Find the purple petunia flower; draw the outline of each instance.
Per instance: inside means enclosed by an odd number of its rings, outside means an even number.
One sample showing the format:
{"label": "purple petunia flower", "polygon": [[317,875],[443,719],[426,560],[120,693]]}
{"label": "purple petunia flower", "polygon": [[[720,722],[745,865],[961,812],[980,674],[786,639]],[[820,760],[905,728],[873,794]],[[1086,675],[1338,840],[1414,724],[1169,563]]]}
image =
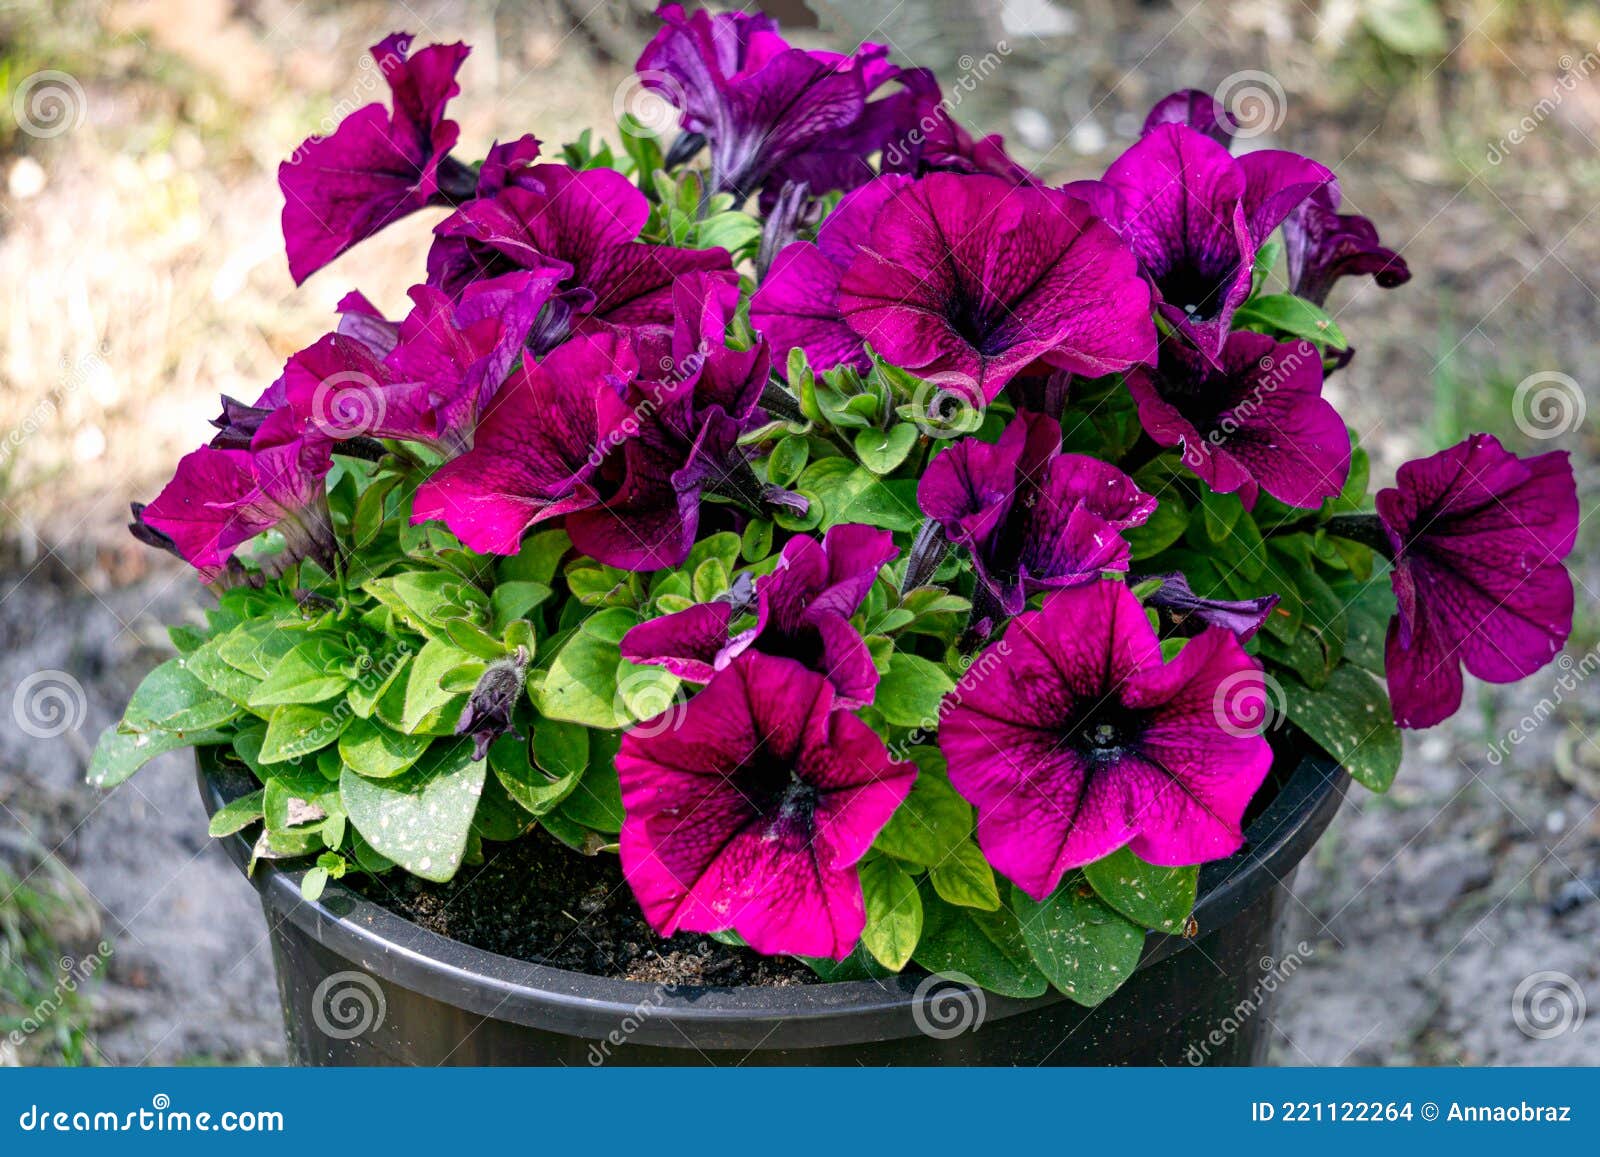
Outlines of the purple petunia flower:
{"label": "purple petunia flower", "polygon": [[1266,149],[1235,159],[1215,140],[1182,124],[1159,124],[1114,161],[1102,180],[1073,182],[1065,190],[1084,199],[1130,246],[1159,294],[1161,312],[1208,356],[1215,356],[1226,339],[1234,312],[1250,293],[1253,263],[1259,246],[1297,205],[1334,177],[1324,166],[1293,153]]}
{"label": "purple petunia flower", "polygon": [[1167,663],[1143,607],[1124,583],[1108,581],[1052,594],[1041,609],[1013,619],[1001,643],[979,657],[948,698],[939,736],[953,787],[978,809],[977,840],[990,863],[1036,901],[1048,896],[1068,870],[1093,862],[1125,845],[1146,862],[1167,866],[1195,864],[1225,856],[1241,847],[1243,811],[1271,768],[1272,749],[1241,714],[1265,694],[1260,668],[1228,630],[1211,629],[1192,639]]}
{"label": "purple petunia flower", "polygon": [[1364,216],[1339,213],[1340,192],[1337,180],[1328,182],[1300,204],[1283,220],[1283,232],[1291,292],[1321,306],[1335,282],[1342,277],[1370,274],[1381,288],[1394,288],[1410,280],[1409,267],[1398,254],[1380,243],[1376,227]]}
{"label": "purple petunia flower", "polygon": [[331,466],[331,441],[304,430],[287,409],[279,408],[257,425],[249,449],[204,446],[181,459],[174,477],[154,500],[141,509],[138,521],[171,541],[172,549],[203,573],[208,582],[220,574],[240,545],[274,527],[285,537],[286,550],[271,561],[280,569],[306,557],[328,564],[335,548],[323,481]]}
{"label": "purple petunia flower", "polygon": [[1127,385],[1138,405],[1141,424],[1159,446],[1181,446],[1184,464],[1218,493],[1238,492],[1246,509],[1253,508],[1260,488],[1293,507],[1312,508],[1341,491],[1349,472],[1351,452],[1348,432],[1336,410],[1322,396],[1322,361],[1312,342],[1279,343],[1267,336],[1241,330],[1228,335],[1214,364],[1176,340],[1163,342],[1158,368],[1153,372],[1141,369],[1127,376]]}
{"label": "purple petunia flower", "polygon": [[524,533],[536,523],[594,505],[600,500],[592,485],[601,460],[599,446],[620,437],[630,416],[621,393],[637,371],[637,362],[623,335],[605,334],[568,340],[541,362],[526,360],[511,376],[478,426],[472,449],[440,467],[418,488],[412,507],[412,523],[440,519],[464,544],[481,553],[514,554]]}
{"label": "purple petunia flower", "polygon": [[1096,377],[1155,357],[1155,330],[1149,314],[1149,293],[1128,250],[1080,202],[1056,190],[1022,187],[992,176],[938,173],[916,181],[882,178],[848,195],[824,224],[815,244],[792,244],[781,253],[752,303],[752,323],[769,337],[779,355],[798,345],[819,370],[847,363],[865,370],[867,344],[888,361],[973,398],[992,400],[1008,380],[1036,361]]}
{"label": "purple petunia flower", "polygon": [[1236,118],[1210,94],[1195,88],[1172,93],[1157,102],[1148,114],[1141,131],[1141,137],[1147,136],[1164,124],[1179,124],[1208,136],[1222,146],[1228,147],[1239,126]]}
{"label": "purple petunia flower", "polygon": [[470,201],[439,225],[428,258],[428,283],[459,299],[472,282],[520,270],[542,271],[563,266],[568,270],[545,309],[530,343],[537,354],[550,351],[571,332],[588,332],[598,323],[627,326],[672,324],[671,289],[676,278],[698,271],[729,270],[730,256],[722,249],[693,250],[646,244],[636,239],[649,218],[650,203],[626,177],[610,168],[578,171],[559,165],[540,165],[524,170],[522,177],[493,196]]}
{"label": "purple petunia flower", "polygon": [[1164,611],[1164,620],[1181,636],[1195,635],[1209,626],[1229,629],[1243,642],[1248,641],[1265,622],[1281,599],[1275,594],[1244,600],[1227,600],[1201,597],[1194,592],[1183,574],[1175,572],[1158,576],[1162,581],[1162,586],[1146,598],[1146,604]]}
{"label": "purple petunia flower", "polygon": [[830,678],[840,707],[853,709],[870,703],[879,677],[865,642],[849,621],[866,597],[880,568],[899,554],[889,532],[855,523],[830,527],[820,544],[812,537],[798,536],[785,545],[775,570],[755,581],[757,624],[729,638],[734,622],[751,609],[735,596],[702,603],[631,628],[621,641],[622,655],[633,663],[662,666],[686,681],[705,683],[748,649],[794,659]]}
{"label": "purple petunia flower", "polygon": [[866,158],[883,147],[901,114],[903,94],[897,91],[876,101],[869,98],[902,75],[881,45],[863,44],[853,56],[794,48],[779,35],[777,23],[766,15],[738,12],[714,15],[701,9],[688,16],[678,4],[664,4],[656,13],[665,25],[640,56],[636,69],[644,85],[681,111],[683,130],[705,136],[711,151],[710,187],[744,198],[766,184],[776,189],[786,181],[806,182],[814,192],[854,188],[873,175]]}
{"label": "purple petunia flower", "polygon": [[1000,611],[1013,616],[1022,610],[1029,594],[1093,582],[1106,570],[1126,570],[1131,556],[1120,531],[1143,524],[1158,504],[1117,467],[1085,455],[1060,452],[1060,424],[1039,415],[1020,412],[992,445],[968,436],[934,457],[917,488],[922,512],[941,526],[950,541],[970,551],[977,574]]}
{"label": "purple petunia flower", "polygon": [[1574,475],[1566,451],[1521,460],[1488,434],[1477,434],[1443,452],[1400,466],[1395,486],[1376,495],[1377,514],[1393,551],[1392,583],[1398,605],[1386,639],[1386,671],[1396,722],[1415,729],[1435,725],[1459,709],[1463,690],[1461,668],[1486,681],[1502,683],[1520,679],[1543,667],[1560,651],[1571,631],[1574,602],[1572,580],[1561,563],[1574,546],[1579,517]]}
{"label": "purple petunia flower", "polygon": [[676,727],[626,733],[617,760],[625,818],[619,842],[623,870],[650,924],[661,934],[734,930],[756,951],[842,959],[852,951],[865,925],[864,899],[856,864],[908,793],[917,774],[911,765],[893,760],[876,734],[848,711],[836,710],[832,684],[791,660],[749,652],[739,658],[690,701]]}
{"label": "purple petunia flower", "polygon": [[577,549],[606,564],[629,570],[651,570],[680,565],[693,546],[699,527],[703,491],[732,484],[749,469],[736,443],[754,414],[770,374],[770,350],[763,342],[746,351],[728,348],[724,331],[738,306],[739,292],[735,274],[692,274],[679,279],[672,291],[676,320],[671,334],[653,327],[633,331],[640,372],[626,387],[629,437],[613,439],[592,482],[602,501],[568,517],[565,526]]}
{"label": "purple petunia flower", "polygon": [[412,36],[397,32],[373,47],[371,53],[392,93],[393,112],[376,103],[364,106],[345,118],[330,136],[308,138],[279,169],[279,183],[285,199],[282,225],[291,273],[297,285],[353,245],[425,205],[448,203],[452,198],[472,195],[470,172],[447,155],[458,139],[459,125],[444,118],[445,104],[460,91],[454,77],[470,50],[463,44],[433,45],[409,57]]}

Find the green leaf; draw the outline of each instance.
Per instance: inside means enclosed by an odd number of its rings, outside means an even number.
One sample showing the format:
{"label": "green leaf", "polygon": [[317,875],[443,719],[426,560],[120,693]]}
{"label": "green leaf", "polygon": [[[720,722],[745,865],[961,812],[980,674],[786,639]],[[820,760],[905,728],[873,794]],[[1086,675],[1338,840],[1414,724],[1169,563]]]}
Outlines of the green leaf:
{"label": "green leaf", "polygon": [[929,971],[953,977],[969,979],[998,994],[1022,998],[1043,995],[1049,983],[1033,962],[1017,920],[1007,910],[988,912],[948,904],[937,897],[924,893],[924,928],[912,959]]}
{"label": "green leaf", "polygon": [[1103,903],[1081,876],[1073,873],[1044,902],[1035,902],[1019,890],[1014,890],[1012,904],[1034,962],[1057,989],[1078,1003],[1093,1008],[1113,993],[1133,973],[1143,949],[1146,931]]}
{"label": "green leaf", "polygon": [[1182,500],[1171,491],[1163,494],[1156,509],[1144,524],[1123,531],[1123,536],[1129,544],[1131,557],[1136,560],[1147,558],[1159,553],[1181,538],[1189,525],[1189,512]]}
{"label": "green leaf", "polygon": [[413,629],[428,635],[444,630],[448,623],[458,620],[480,623],[488,620],[487,600],[481,591],[455,575],[442,571],[407,571],[396,575],[369,581],[361,588],[395,613],[402,622]]}
{"label": "green leaf", "polygon": [[108,789],[122,783],[147,762],[164,753],[187,746],[200,746],[227,741],[226,733],[215,731],[181,733],[157,730],[137,733],[120,732],[115,725],[102,732],[87,768],[86,779],[90,785]]}
{"label": "green leaf", "polygon": [[206,642],[186,656],[186,669],[210,690],[230,700],[241,707],[247,707],[250,696],[258,684],[258,680],[221,659],[220,650],[224,636],[219,636]]}
{"label": "green leaf", "polygon": [[1283,681],[1284,704],[1289,719],[1346,768],[1356,781],[1376,792],[1385,792],[1393,781],[1402,757],[1402,742],[1386,692],[1376,679],[1349,663],[1338,666],[1320,689],[1314,690],[1290,678]]}
{"label": "green leaf", "polygon": [[413,874],[439,883],[450,879],[460,866],[487,770],[484,762],[472,760],[472,744],[465,742],[434,744],[413,768],[397,777],[371,781],[346,768],[340,782],[341,794],[352,824],[373,849]]}
{"label": "green leaf", "polygon": [[304,633],[291,627],[281,620],[261,620],[245,624],[223,637],[219,643],[218,655],[223,661],[256,679],[265,679],[277,662],[304,638]]}
{"label": "green leaf", "polygon": [[954,682],[942,667],[922,657],[896,651],[891,657],[889,670],[880,681],[873,702],[874,707],[893,725],[931,731],[937,727],[942,699],[954,688]]}
{"label": "green leaf", "polygon": [[[578,785],[587,767],[588,731],[576,725],[541,719],[536,725],[537,730],[551,727],[570,728],[582,744],[583,754],[581,762],[574,762],[572,752],[567,752],[559,770],[553,771],[542,763],[537,767],[530,759],[528,742],[511,735],[501,736],[489,748],[488,761],[502,787],[517,804],[534,816],[545,816],[562,803]],[[535,744],[540,733],[535,730]],[[544,758],[552,758],[547,751]]]}
{"label": "green leaf", "polygon": [[858,458],[869,470],[878,475],[888,475],[903,463],[916,443],[918,435],[917,427],[909,423],[901,423],[891,426],[887,430],[871,429],[858,431],[854,439],[854,445]]}
{"label": "green leaf", "polygon": [[944,775],[926,764],[937,758],[937,753],[926,755],[932,749],[919,749],[916,753],[921,769],[911,791],[876,838],[874,849],[921,866],[932,867],[956,856],[960,845],[968,840],[972,832],[972,808],[955,790]]}
{"label": "green leaf", "polygon": [[499,583],[525,582],[536,583],[548,586],[553,582],[561,561],[570,549],[570,540],[563,530],[546,530],[534,534],[524,539],[517,554],[500,560],[496,566],[496,578]]}
{"label": "green leaf", "polygon": [[[589,765],[575,788],[560,805],[560,812],[563,817],[588,829],[609,834],[619,832],[624,818],[618,775],[614,763],[615,749],[604,755],[592,746]],[[602,732],[591,732],[591,744],[602,745],[606,742]]]}
{"label": "green leaf", "polygon": [[1121,914],[1145,927],[1181,935],[1195,904],[1199,868],[1195,866],[1169,868],[1146,864],[1125,847],[1083,868],[1083,874],[1100,898]]}
{"label": "green leaf", "polygon": [[977,844],[970,840],[965,840],[954,848],[953,853],[932,866],[929,874],[931,884],[939,897],[951,904],[988,911],[999,910],[1001,899],[993,871]]}
{"label": "green leaf", "polygon": [[256,790],[223,804],[212,816],[208,826],[209,835],[214,838],[222,838],[240,831],[251,824],[264,818],[264,790]]}
{"label": "green leaf", "polygon": [[446,641],[434,639],[427,642],[419,651],[410,665],[404,689],[403,708],[398,729],[408,734],[450,734],[466,698],[464,694],[449,691],[440,686],[445,676],[466,662],[473,661],[474,656]]}
{"label": "green leaf", "polygon": [[878,855],[861,864],[860,873],[866,912],[866,922],[862,935],[862,942],[876,959],[891,971],[898,972],[909,962],[922,931],[923,907],[915,881],[894,859]]}
{"label": "green leaf", "polygon": [[213,691],[187,669],[188,658],[180,656],[160,664],[145,677],[129,701],[121,726],[121,730],[139,732],[162,731],[181,734],[214,729],[237,718],[242,712],[237,704]]}
{"label": "green leaf", "polygon": [[639,620],[636,615],[621,608],[595,615],[574,632],[557,653],[534,701],[543,716],[605,730],[615,729],[632,721],[626,714],[626,706],[618,692],[619,681],[641,669],[622,659],[617,643],[623,633]]}
{"label": "green leaf", "polygon": [[358,718],[352,721],[340,737],[338,750],[342,763],[364,776],[370,778],[386,778],[404,772],[420,758],[433,740],[431,736],[414,736],[398,732],[380,723]]}
{"label": "green leaf", "polygon": [[796,435],[788,435],[778,441],[774,447],[768,460],[767,469],[768,481],[775,485],[787,488],[798,480],[808,461],[810,448],[808,438]]}
{"label": "green leaf", "polygon": [[[1256,296],[1240,307],[1234,315],[1234,328],[1250,328],[1266,333],[1304,339],[1340,350],[1347,348],[1348,343],[1335,321],[1325,310],[1305,299],[1289,294]],[[1286,359],[1296,354],[1285,354]]]}
{"label": "green leaf", "polygon": [[491,594],[490,599],[494,622],[501,631],[514,620],[522,619],[553,596],[553,589],[545,583],[526,581],[514,581],[497,585]]}
{"label": "green leaf", "polygon": [[773,523],[765,519],[752,519],[746,526],[741,541],[741,558],[748,563],[760,562],[771,554],[773,537]]}
{"label": "green leaf", "polygon": [[354,717],[348,710],[333,712],[314,706],[298,704],[286,704],[275,709],[269,719],[265,738],[258,758],[264,764],[280,763],[312,753],[336,741]]}
{"label": "green leaf", "polygon": [[269,707],[292,703],[318,703],[342,694],[348,689],[352,681],[345,669],[354,659],[350,650],[341,643],[325,635],[308,637],[276,662],[268,676],[256,688],[249,699],[251,708]]}
{"label": "green leaf", "polygon": [[343,811],[337,784],[331,783],[316,772],[276,771],[267,781],[264,789],[263,810],[267,828],[274,833],[321,824],[332,815]]}

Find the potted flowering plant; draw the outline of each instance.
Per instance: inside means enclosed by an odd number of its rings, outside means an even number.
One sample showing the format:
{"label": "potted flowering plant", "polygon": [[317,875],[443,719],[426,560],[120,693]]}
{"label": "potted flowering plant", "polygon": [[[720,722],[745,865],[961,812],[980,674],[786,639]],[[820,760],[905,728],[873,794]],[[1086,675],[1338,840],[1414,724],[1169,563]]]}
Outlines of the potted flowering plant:
{"label": "potted flowering plant", "polygon": [[[868,43],[849,56],[790,47],[767,17],[664,8],[636,79],[682,115],[670,148],[629,118],[620,153],[586,135],[552,157],[528,135],[464,164],[447,107],[466,48],[391,36],[372,50],[393,95],[304,144],[280,169],[289,270],[298,283],[398,216],[440,207],[425,274],[398,321],[351,292],[333,331],[296,355],[253,403],[224,399],[216,434],[133,519],[134,534],[189,561],[217,596],[202,625],[173,628],[177,655],[152,671],[94,752],[90,781],[110,787],[161,751],[196,746],[212,827],[264,890],[295,1053],[302,1061],[632,1058],[693,1060],[755,1050],[758,1060],[1193,1060],[1196,1045],[1259,981],[1290,871],[1336,809],[1347,778],[1383,792],[1400,765],[1400,728],[1435,725],[1460,706],[1463,673],[1509,682],[1548,663],[1570,632],[1577,497],[1565,454],[1519,459],[1486,434],[1400,468],[1395,485],[1370,496],[1367,457],[1321,390],[1353,353],[1324,300],[1345,275],[1400,286],[1410,273],[1365,217],[1342,214],[1335,174],[1292,151],[1233,152],[1238,122],[1202,92],[1168,96],[1102,178],[1054,187],[953,121],[935,79]],[[766,956],[802,960],[818,982],[670,984],[551,966],[554,944],[516,960],[418,925],[419,896],[447,896],[513,848],[514,892],[553,887],[563,912],[593,883],[636,921],[735,970]],[[1259,1023],[1207,1044],[1203,1060],[1258,1056]]]}

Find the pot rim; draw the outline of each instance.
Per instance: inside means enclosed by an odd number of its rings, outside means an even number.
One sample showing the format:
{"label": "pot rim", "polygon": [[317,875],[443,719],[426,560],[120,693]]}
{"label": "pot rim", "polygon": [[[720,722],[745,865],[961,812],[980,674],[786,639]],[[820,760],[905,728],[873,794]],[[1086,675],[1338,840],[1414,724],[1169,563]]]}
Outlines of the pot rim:
{"label": "pot rim", "polygon": [[[630,1022],[623,1039],[680,1048],[792,1048],[899,1038],[918,1033],[931,988],[927,975],[896,975],[881,979],[780,986],[687,986],[605,978],[520,960],[455,941],[424,928],[333,880],[317,902],[304,901],[299,888],[304,873],[262,860],[251,878],[272,921],[285,920],[322,946],[378,979],[485,1017],[604,1042]],[[1280,885],[1332,820],[1343,799],[1350,775],[1319,751],[1302,755],[1276,796],[1246,830],[1246,845],[1232,857],[1203,865],[1194,917],[1203,932],[1223,927],[1269,889]],[[252,777],[221,764],[215,748],[196,748],[197,778],[207,815],[255,786]],[[1000,1019],[1068,999],[1054,990],[1030,999],[980,992],[983,1020]],[[1183,937],[1150,931],[1139,966],[1143,970],[1190,946]],[[221,840],[228,856],[243,872],[254,844],[241,831]],[[964,986],[941,980],[936,991],[941,999]]]}

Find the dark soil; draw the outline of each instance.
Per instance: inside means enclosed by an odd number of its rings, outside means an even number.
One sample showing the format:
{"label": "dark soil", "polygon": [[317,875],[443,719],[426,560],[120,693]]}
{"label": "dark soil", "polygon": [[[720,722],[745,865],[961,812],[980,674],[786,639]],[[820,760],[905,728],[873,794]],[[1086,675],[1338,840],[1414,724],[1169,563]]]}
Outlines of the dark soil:
{"label": "dark soil", "polygon": [[466,868],[449,884],[433,884],[392,872],[388,878],[348,880],[355,890],[426,929],[466,944],[521,960],[608,978],[667,984],[721,986],[806,984],[819,979],[806,965],[789,957],[764,957],[748,949],[721,943],[706,935],[683,933],[664,940],[649,927],[624,879],[615,854],[580,855],[538,829],[519,841],[486,846],[486,864]]}

